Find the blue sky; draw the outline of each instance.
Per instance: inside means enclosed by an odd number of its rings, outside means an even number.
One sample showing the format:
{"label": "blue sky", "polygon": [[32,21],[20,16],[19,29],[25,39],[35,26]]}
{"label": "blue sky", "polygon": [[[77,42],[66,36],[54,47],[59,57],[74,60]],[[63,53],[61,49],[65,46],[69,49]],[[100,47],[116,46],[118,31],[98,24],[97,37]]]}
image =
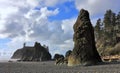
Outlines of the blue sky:
{"label": "blue sky", "polygon": [[65,54],[66,51],[70,49],[73,49],[73,44],[74,44],[72,39],[73,37],[73,25],[75,22],[79,13],[80,9],[83,8],[89,11],[92,24],[95,25],[97,19],[99,18],[103,18],[105,11],[109,9],[113,10],[116,14],[119,10],[120,12],[120,1],[118,0],[75,0],[0,0],[0,60],[3,59],[9,59],[15,50],[20,48],[22,47],[24,42],[26,42],[28,47],[34,45],[34,42],[37,41],[41,43],[42,45],[45,44],[49,46],[50,54],[51,52],[53,56],[56,52],[57,53]]}

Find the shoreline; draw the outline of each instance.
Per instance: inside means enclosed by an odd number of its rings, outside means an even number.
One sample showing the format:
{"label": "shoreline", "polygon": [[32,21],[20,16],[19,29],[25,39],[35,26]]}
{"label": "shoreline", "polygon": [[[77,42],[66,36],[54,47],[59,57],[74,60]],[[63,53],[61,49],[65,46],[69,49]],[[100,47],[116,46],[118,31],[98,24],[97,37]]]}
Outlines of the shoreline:
{"label": "shoreline", "polygon": [[1,63],[0,61],[0,73],[120,73],[120,62],[111,62],[104,64],[100,65],[86,66],[81,66],[69,67],[65,65],[55,65],[55,61],[47,61],[43,62],[3,62]]}

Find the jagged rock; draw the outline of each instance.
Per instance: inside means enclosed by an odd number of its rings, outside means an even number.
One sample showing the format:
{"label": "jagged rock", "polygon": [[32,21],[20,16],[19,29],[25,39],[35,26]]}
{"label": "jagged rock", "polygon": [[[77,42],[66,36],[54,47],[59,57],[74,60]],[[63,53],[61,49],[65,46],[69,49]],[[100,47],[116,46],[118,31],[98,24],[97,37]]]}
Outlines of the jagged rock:
{"label": "jagged rock", "polygon": [[71,50],[68,50],[65,55],[64,62],[66,64],[68,64],[68,59],[72,52]]}
{"label": "jagged rock", "polygon": [[55,54],[53,58],[55,61],[55,65],[59,65],[64,63],[64,56],[60,54]]}
{"label": "jagged rock", "polygon": [[55,60],[59,60],[57,59],[63,58],[64,60],[64,56],[60,54],[55,54],[53,58]]}
{"label": "jagged rock", "polygon": [[64,63],[64,58],[62,57],[57,59],[56,58],[55,65],[65,64]]}
{"label": "jagged rock", "polygon": [[19,59],[18,58],[22,61],[44,61],[51,60],[51,55],[48,50],[48,48],[46,48],[40,45],[40,43],[36,42],[34,46],[32,47],[25,46],[21,49],[17,50],[13,55],[12,58],[17,59],[15,58]]}
{"label": "jagged rock", "polygon": [[74,40],[74,48],[71,55],[69,57],[68,62],[68,66],[84,65],[91,65],[99,63],[97,62],[102,62],[102,61],[96,49],[94,35],[94,30],[91,23],[89,18],[89,14],[88,11],[87,11],[83,9],[81,9],[80,14],[78,17],[76,22],[73,27],[74,31],[73,42]]}
{"label": "jagged rock", "polygon": [[68,58],[72,52],[71,50],[68,50],[65,55],[65,58]]}

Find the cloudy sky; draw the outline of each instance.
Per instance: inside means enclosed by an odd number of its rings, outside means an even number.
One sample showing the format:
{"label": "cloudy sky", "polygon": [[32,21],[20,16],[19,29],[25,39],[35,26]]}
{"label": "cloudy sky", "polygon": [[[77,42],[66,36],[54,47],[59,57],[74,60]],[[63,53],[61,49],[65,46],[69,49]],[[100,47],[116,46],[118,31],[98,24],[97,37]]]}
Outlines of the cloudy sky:
{"label": "cloudy sky", "polygon": [[50,53],[53,55],[56,53],[59,53],[64,54],[67,50],[72,49],[73,49],[73,39],[72,41],[73,33],[73,25],[75,22],[81,8],[87,9],[90,13],[91,21],[94,26],[98,18],[102,18],[106,10],[110,9],[117,13],[118,12],[120,11],[120,1],[118,0],[0,0],[0,60],[5,59],[9,59],[15,50],[20,48],[22,47],[24,42],[28,43],[25,45],[29,46],[33,46],[34,42],[37,41],[41,43],[42,45],[45,44],[49,46]]}

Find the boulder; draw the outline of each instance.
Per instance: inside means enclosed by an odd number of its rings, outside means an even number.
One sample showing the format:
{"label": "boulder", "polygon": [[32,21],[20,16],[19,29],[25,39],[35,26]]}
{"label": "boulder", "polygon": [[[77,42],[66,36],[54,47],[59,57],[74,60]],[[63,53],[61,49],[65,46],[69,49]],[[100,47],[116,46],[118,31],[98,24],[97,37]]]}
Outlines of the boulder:
{"label": "boulder", "polygon": [[74,31],[73,39],[74,43],[74,47],[72,52],[70,56],[69,57],[68,62],[68,66],[84,65],[92,65],[96,64],[100,62],[102,62],[102,61],[96,49],[95,42],[94,34],[94,30],[89,17],[89,12],[87,10],[81,9],[81,10],[76,22],[75,23],[73,27]]}
{"label": "boulder", "polygon": [[73,51],[69,50],[65,53],[64,63],[67,64],[68,64],[68,59],[72,52]]}
{"label": "boulder", "polygon": [[53,58],[55,60],[59,60],[57,59],[63,58],[64,60],[64,56],[60,54],[55,54]]}
{"label": "boulder", "polygon": [[71,50],[68,50],[65,55],[65,58],[68,58],[72,52]]}
{"label": "boulder", "polygon": [[53,59],[55,60],[55,65],[60,65],[65,63],[64,56],[60,54],[55,54]]}

